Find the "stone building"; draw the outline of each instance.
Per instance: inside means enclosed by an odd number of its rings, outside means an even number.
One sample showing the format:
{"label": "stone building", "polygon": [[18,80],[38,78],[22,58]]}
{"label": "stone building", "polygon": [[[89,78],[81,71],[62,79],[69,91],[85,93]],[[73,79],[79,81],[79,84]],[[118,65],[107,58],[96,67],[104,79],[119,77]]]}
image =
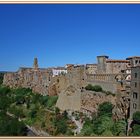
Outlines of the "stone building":
{"label": "stone building", "polygon": [[95,74],[95,69],[90,69],[90,72],[87,72],[86,75],[86,80],[87,84],[98,85],[100,85],[104,90],[114,92],[112,93],[117,93],[123,91],[121,90],[125,90],[130,84],[130,81],[128,80],[131,80],[130,60],[115,60],[109,59],[109,57],[104,55],[102,56],[97,56],[97,65],[96,72]]}
{"label": "stone building", "polygon": [[[45,68],[43,69],[38,67],[38,62],[37,58],[34,59],[33,68],[28,68],[24,67],[20,68],[17,72],[13,73],[9,73],[5,74],[3,84],[13,87],[26,87],[31,88],[35,91],[37,92],[38,91],[44,94],[54,95],[59,93],[63,89],[69,86],[69,85],[73,85],[78,88],[82,89],[84,87],[88,84],[97,84],[101,85],[104,90],[108,90],[115,93],[118,92],[118,89],[123,89],[125,88],[123,83],[127,84],[126,83],[126,76],[129,75],[125,72],[128,70],[129,61],[131,60],[115,60],[107,59],[110,57],[106,56],[97,56],[98,63],[97,64],[93,64],[81,65],[68,64],[64,67],[50,68]],[[127,77],[129,79],[132,77]]]}
{"label": "stone building", "polygon": [[130,102],[130,118],[132,118],[134,112],[139,111],[140,111],[140,57],[131,57],[127,58],[129,59],[132,66],[131,69],[131,87]]}
{"label": "stone building", "polygon": [[62,75],[67,73],[67,69],[64,67],[55,67],[57,68],[52,68],[53,78],[55,76]]}
{"label": "stone building", "polygon": [[114,74],[123,72],[128,69],[130,65],[130,61],[128,60],[117,60],[107,59],[110,57],[106,56],[97,56],[98,63],[97,66],[97,72],[100,74]]}
{"label": "stone building", "polygon": [[16,72],[10,73],[6,73],[4,76],[3,84],[8,86],[16,88],[19,87],[31,88],[34,92],[37,92],[41,94],[47,94],[47,87],[48,87],[50,82],[52,78],[52,71],[50,69],[38,68],[38,62],[36,57],[34,60],[33,68],[24,67],[20,67],[18,71]]}
{"label": "stone building", "polygon": [[96,74],[97,72],[97,64],[86,64],[86,73],[89,74]]}

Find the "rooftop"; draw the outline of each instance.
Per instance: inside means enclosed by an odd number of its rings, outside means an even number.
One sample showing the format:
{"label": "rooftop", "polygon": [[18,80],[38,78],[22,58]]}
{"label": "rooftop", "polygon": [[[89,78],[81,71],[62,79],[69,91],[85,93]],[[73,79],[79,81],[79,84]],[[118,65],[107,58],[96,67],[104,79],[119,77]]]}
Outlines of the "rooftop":
{"label": "rooftop", "polygon": [[134,58],[140,58],[140,56],[134,56],[126,58],[126,60],[128,60]]}
{"label": "rooftop", "polygon": [[104,57],[108,59],[110,57],[106,55],[101,55],[96,57]]}
{"label": "rooftop", "polygon": [[127,60],[115,60],[110,59],[106,60],[107,64],[109,62],[114,62],[125,63],[129,63],[131,61]]}
{"label": "rooftop", "polygon": [[85,65],[90,65],[97,66],[97,64],[87,64]]}

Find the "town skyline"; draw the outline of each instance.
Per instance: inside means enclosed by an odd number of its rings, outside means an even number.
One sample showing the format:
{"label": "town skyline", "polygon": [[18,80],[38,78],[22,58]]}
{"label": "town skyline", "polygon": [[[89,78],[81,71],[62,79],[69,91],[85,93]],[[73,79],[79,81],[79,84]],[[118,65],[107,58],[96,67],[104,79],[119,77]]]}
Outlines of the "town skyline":
{"label": "town skyline", "polygon": [[79,4],[75,5],[60,4],[48,5],[16,5],[0,5],[0,16],[1,20],[0,27],[1,32],[0,35],[0,44],[1,48],[0,57],[0,71],[16,71],[20,67],[25,66],[30,67],[35,56],[37,57],[39,62],[39,67],[48,67],[63,66],[66,64],[77,64],[96,63],[96,56],[101,55],[107,55],[114,59],[125,59],[130,56],[139,56],[140,46],[139,36],[140,28],[139,30],[140,16],[140,5],[130,4],[118,5],[109,4],[103,5],[104,4],[82,5]]}

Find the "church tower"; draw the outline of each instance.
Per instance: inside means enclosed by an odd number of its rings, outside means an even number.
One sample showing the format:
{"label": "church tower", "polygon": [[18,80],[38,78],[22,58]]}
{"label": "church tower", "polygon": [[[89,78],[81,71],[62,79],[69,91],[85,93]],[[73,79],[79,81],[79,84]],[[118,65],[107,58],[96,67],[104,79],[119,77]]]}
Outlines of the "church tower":
{"label": "church tower", "polygon": [[36,58],[34,58],[33,68],[36,69],[38,69],[38,59]]}

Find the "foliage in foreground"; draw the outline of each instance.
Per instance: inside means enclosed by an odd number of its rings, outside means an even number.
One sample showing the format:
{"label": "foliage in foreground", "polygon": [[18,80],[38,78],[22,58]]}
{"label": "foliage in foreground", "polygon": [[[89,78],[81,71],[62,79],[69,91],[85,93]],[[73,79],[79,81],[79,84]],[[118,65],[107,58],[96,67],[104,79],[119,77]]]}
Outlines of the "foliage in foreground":
{"label": "foliage in foreground", "polygon": [[115,122],[116,121],[113,121],[112,117],[112,113],[113,105],[109,102],[105,102],[101,104],[100,103],[98,110],[97,116],[93,116],[93,118],[91,120],[87,118],[85,122],[82,130],[81,131],[80,135],[83,136],[125,136],[126,134],[126,122],[124,120],[120,120]]}
{"label": "foliage in foreground", "polygon": [[[8,87],[2,86],[1,84],[0,89],[0,113],[2,113],[0,117],[0,126],[4,128],[0,128],[0,135],[10,135],[8,136],[17,135],[25,135],[24,123],[18,121],[19,118],[24,120],[23,121],[27,123],[25,124],[31,125],[35,123],[43,123],[41,122],[44,121],[39,119],[45,114],[45,108],[52,108],[56,103],[58,97],[57,96],[51,97],[47,96],[43,96],[39,94],[35,93],[33,93],[31,89],[23,88],[11,89]],[[17,130],[17,133],[14,132],[14,130]],[[12,128],[16,127],[15,128],[15,129]],[[43,112],[42,114],[40,113]]]}
{"label": "foliage in foreground", "polygon": [[133,121],[131,125],[132,129],[131,133],[130,131],[130,136],[140,136],[140,111],[136,111],[133,115]]}
{"label": "foliage in foreground", "polygon": [[[58,97],[59,96],[43,96],[39,94],[35,93],[33,93],[31,89],[24,88],[10,89],[9,87],[1,86],[0,87],[0,97],[1,95],[0,102],[0,112],[3,112],[3,115],[1,115],[0,122],[0,135],[14,136],[21,135],[21,136],[26,134],[25,124],[35,127],[38,129],[41,129],[48,132],[51,135],[58,135],[56,136],[63,135],[69,135],[67,136],[73,135],[72,129],[71,127],[72,121],[71,123],[67,116],[67,112],[65,111],[61,114],[59,109],[54,107],[57,101]],[[22,122],[17,121],[20,119]],[[16,129],[17,133],[15,131]]]}

